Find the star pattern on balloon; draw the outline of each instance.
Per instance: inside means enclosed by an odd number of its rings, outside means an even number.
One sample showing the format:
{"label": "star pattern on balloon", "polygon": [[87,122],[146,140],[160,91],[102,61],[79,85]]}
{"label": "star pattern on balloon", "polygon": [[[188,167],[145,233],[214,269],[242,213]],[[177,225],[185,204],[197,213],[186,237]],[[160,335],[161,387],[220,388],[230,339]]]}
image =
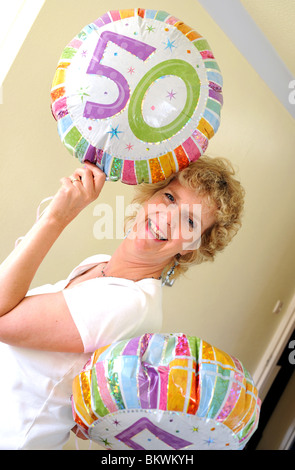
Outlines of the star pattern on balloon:
{"label": "star pattern on balloon", "polygon": [[112,444],[106,439],[108,438],[105,439],[101,438],[101,442],[106,446],[111,446]]}
{"label": "star pattern on balloon", "polygon": [[172,89],[169,93],[167,90],[168,95],[167,96],[168,99],[169,97],[170,101],[174,98],[175,100],[176,91],[175,93]]}
{"label": "star pattern on balloon", "polygon": [[170,50],[172,53],[172,48],[176,48],[177,46],[174,45],[175,41],[176,40],[170,41],[170,38],[169,40],[168,38],[167,43],[163,43],[166,45],[165,50],[167,49],[171,49]]}
{"label": "star pattern on balloon", "polygon": [[127,145],[126,144],[126,149],[128,149],[128,151],[133,150],[134,145],[130,143]]}
{"label": "star pattern on balloon", "polygon": [[111,131],[108,131],[109,134],[111,134],[111,140],[114,136],[117,137],[118,140],[119,138],[118,134],[123,132],[118,130],[119,125],[115,128],[111,127]]}
{"label": "star pattern on balloon", "polygon": [[82,87],[78,90],[78,94],[80,95],[82,101],[82,103],[85,96],[89,96],[91,95],[87,93],[86,90],[88,90],[89,87],[84,88]]}
{"label": "star pattern on balloon", "polygon": [[205,439],[204,442],[208,444],[208,446],[209,446],[214,443],[214,439],[213,439],[209,437],[206,441]]}

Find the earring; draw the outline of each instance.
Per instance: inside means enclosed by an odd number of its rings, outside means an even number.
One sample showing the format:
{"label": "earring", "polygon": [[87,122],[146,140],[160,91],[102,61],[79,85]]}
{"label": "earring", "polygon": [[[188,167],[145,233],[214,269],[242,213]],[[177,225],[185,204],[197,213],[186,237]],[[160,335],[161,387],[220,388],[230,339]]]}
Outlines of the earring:
{"label": "earring", "polygon": [[124,239],[126,239],[131,231],[131,227],[127,232],[125,236],[124,235]]}
{"label": "earring", "polygon": [[162,281],[162,286],[166,285],[170,287],[174,284],[175,280],[175,279],[170,280],[170,277],[173,276],[175,269],[175,268],[179,263],[176,261],[174,264],[168,271],[165,278]]}

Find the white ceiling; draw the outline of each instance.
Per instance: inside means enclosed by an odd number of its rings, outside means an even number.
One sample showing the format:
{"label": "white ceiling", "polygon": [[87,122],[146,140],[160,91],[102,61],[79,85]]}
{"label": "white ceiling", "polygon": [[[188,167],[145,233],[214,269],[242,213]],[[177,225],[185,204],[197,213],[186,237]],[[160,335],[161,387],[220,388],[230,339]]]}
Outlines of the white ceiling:
{"label": "white ceiling", "polygon": [[[288,44],[288,52],[292,50],[292,41],[290,17],[294,17],[295,9],[294,4],[291,8],[291,0],[282,2],[286,7],[284,13],[280,9],[279,21],[277,21],[274,5],[270,8],[272,2],[253,2],[233,0],[199,0],[199,2],[206,10],[262,79],[295,120],[295,107],[293,102],[290,98],[290,89],[295,86],[294,76],[291,71],[294,65],[289,54],[285,52],[284,45]],[[284,27],[287,18],[288,29]],[[291,57],[295,55],[293,50]]]}
{"label": "white ceiling", "polygon": [[13,1],[5,3],[5,9],[1,9],[0,22],[0,61],[1,65],[0,72],[0,88],[4,80],[19,51],[37,16],[45,2],[45,0],[13,0]]}
{"label": "white ceiling", "polygon": [[295,50],[294,43],[295,35],[294,31],[295,15],[295,0],[240,0],[244,7],[267,38],[280,57],[295,78]]}

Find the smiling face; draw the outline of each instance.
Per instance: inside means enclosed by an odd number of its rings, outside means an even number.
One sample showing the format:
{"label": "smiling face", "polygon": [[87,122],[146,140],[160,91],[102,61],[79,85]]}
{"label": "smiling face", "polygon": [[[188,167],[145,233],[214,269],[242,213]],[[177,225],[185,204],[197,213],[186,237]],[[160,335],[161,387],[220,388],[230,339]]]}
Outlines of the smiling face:
{"label": "smiling face", "polygon": [[137,251],[144,251],[151,256],[155,254],[160,262],[173,258],[177,253],[184,254],[198,248],[202,233],[215,222],[215,207],[209,205],[206,197],[199,195],[194,191],[181,185],[176,178],[165,187],[154,194],[142,207],[138,213],[130,235],[127,237],[133,239]]}

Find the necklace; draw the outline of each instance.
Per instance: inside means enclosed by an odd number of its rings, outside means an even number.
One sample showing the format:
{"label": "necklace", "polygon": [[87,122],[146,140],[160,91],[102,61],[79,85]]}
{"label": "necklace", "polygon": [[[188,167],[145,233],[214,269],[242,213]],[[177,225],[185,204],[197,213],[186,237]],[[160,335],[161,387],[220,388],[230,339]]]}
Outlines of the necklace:
{"label": "necklace", "polygon": [[[111,276],[107,276],[104,271],[104,268],[102,268],[101,271],[102,276],[105,277],[113,277]],[[157,277],[159,278],[151,277],[153,279],[161,280],[162,276]],[[131,280],[135,282],[138,280],[132,279]],[[108,264],[106,262],[104,267]]]}
{"label": "necklace", "polygon": [[[103,277],[107,277],[105,273],[103,267],[101,270],[101,273]],[[107,262],[105,265],[106,267]]]}

